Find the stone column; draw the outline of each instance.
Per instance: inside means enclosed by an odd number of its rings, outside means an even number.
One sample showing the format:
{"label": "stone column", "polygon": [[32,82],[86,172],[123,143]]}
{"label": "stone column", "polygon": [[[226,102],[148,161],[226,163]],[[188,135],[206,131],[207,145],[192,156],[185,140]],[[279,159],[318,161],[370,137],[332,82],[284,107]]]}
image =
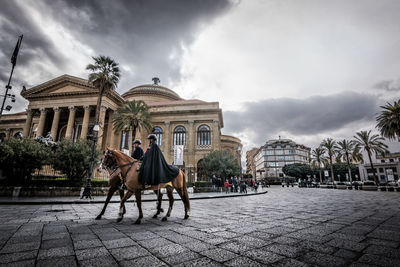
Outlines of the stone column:
{"label": "stone column", "polygon": [[100,147],[102,147],[103,138],[104,126],[105,116],[107,108],[108,107],[102,106],[101,106],[100,110],[99,125],[98,138],[97,145]]}
{"label": "stone column", "polygon": [[69,116],[68,121],[67,128],[65,136],[66,139],[72,139],[73,129],[75,117],[75,108],[74,106],[70,106],[69,109]]}
{"label": "stone column", "polygon": [[164,122],[165,126],[163,132],[163,143],[162,145],[165,157],[167,162],[171,164],[172,163],[171,152],[171,146],[172,148],[171,142],[172,138],[170,126],[170,121],[166,121]]}
{"label": "stone column", "polygon": [[28,109],[27,112],[27,117],[23,131],[23,137],[29,137],[31,125],[32,122],[33,112],[31,109]]}
{"label": "stone column", "polygon": [[114,141],[113,138],[114,135],[113,130],[113,116],[114,112],[113,110],[109,110],[108,120],[107,135],[106,143],[106,147],[112,146]]}
{"label": "stone column", "polygon": [[59,107],[54,107],[53,109],[54,111],[54,115],[51,130],[51,135],[54,141],[56,141],[57,137],[57,133],[59,124],[60,114],[61,111]]}
{"label": "stone column", "polygon": [[6,128],[6,135],[5,140],[6,140],[10,139],[11,135],[11,129],[10,128]]}
{"label": "stone column", "polygon": [[195,146],[196,146],[195,139],[196,141],[195,137],[196,135],[194,127],[194,121],[192,120],[188,120],[189,127],[188,131],[189,135],[187,147],[188,147],[188,160],[187,164],[189,164],[195,166],[194,160]]}
{"label": "stone column", "polygon": [[43,136],[43,132],[45,124],[46,117],[47,111],[45,108],[40,108],[40,114],[39,123],[37,129],[36,136]]}
{"label": "stone column", "polygon": [[84,116],[82,125],[82,129],[80,139],[84,139],[84,141],[87,137],[89,124],[90,114],[90,110],[91,112],[90,106],[86,105],[88,106],[84,106]]}
{"label": "stone column", "polygon": [[212,135],[213,137],[212,142],[213,140],[212,146],[214,150],[220,150],[220,137],[219,126],[219,122],[218,120],[214,120],[213,123]]}

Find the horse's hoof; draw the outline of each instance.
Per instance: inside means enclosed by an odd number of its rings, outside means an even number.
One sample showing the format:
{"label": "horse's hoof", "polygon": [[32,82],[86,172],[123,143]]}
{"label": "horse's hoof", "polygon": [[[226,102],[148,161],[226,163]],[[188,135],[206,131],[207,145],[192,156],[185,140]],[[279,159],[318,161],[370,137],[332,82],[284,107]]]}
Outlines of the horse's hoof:
{"label": "horse's hoof", "polygon": [[141,220],[139,219],[137,219],[134,224],[141,224]]}
{"label": "horse's hoof", "polygon": [[185,215],[184,218],[185,220],[189,218],[189,215]]}
{"label": "horse's hoof", "polygon": [[100,220],[102,216],[103,215],[99,215],[94,219],[96,220]]}
{"label": "horse's hoof", "polygon": [[156,214],[155,215],[154,214],[152,218],[155,219],[159,216]]}
{"label": "horse's hoof", "polygon": [[164,217],[163,216],[162,221],[167,221],[167,217]]}
{"label": "horse's hoof", "polygon": [[123,218],[118,218],[117,221],[117,223],[122,221]]}

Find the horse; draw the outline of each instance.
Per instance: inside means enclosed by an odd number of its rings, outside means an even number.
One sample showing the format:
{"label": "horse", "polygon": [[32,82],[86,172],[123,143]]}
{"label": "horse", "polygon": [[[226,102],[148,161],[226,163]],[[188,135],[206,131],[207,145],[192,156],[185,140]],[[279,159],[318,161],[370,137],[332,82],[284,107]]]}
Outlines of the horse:
{"label": "horse", "polygon": [[174,188],[178,193],[184,205],[185,214],[184,219],[189,219],[190,204],[185,175],[180,169],[177,176],[169,183],[163,183],[156,185],[154,185],[144,188],[139,180],[139,176],[138,167],[141,162],[134,160],[129,156],[120,151],[107,148],[104,154],[104,161],[107,167],[115,164],[115,166],[121,170],[121,174],[125,179],[125,184],[128,189],[121,200],[117,222],[122,221],[124,213],[124,204],[134,193],[139,211],[139,216],[135,223],[140,225],[143,214],[141,204],[141,191],[146,190],[153,190],[158,196],[157,212],[152,218],[157,218],[161,211],[162,194],[160,190],[162,188],[166,188],[167,194],[169,201],[169,206],[167,214],[162,219],[162,221],[167,221],[167,218],[170,217],[174,201],[173,192]]}
{"label": "horse", "polygon": [[[121,170],[117,168],[116,167],[115,165],[111,164],[110,166],[106,166],[104,163],[104,157],[102,157],[102,159],[98,168],[98,172],[101,172],[103,168],[107,170],[109,174],[110,179],[109,177],[108,185],[109,187],[106,200],[103,208],[99,215],[94,219],[99,220],[100,220],[102,216],[105,212],[106,208],[115,192],[118,190],[119,191],[120,199],[122,199],[124,195],[124,190],[120,188],[122,184],[121,181],[120,176]],[[125,206],[123,206],[123,212],[125,215],[126,211]]]}

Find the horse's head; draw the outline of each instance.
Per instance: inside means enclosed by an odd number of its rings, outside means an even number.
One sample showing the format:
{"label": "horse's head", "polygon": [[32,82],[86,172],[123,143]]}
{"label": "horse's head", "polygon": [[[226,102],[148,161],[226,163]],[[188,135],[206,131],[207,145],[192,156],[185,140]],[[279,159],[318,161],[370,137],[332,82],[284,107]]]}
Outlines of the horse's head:
{"label": "horse's head", "polygon": [[111,169],[115,168],[117,164],[115,158],[114,159],[114,154],[112,149],[107,148],[104,153],[99,166],[98,169],[99,172],[101,172],[101,169]]}

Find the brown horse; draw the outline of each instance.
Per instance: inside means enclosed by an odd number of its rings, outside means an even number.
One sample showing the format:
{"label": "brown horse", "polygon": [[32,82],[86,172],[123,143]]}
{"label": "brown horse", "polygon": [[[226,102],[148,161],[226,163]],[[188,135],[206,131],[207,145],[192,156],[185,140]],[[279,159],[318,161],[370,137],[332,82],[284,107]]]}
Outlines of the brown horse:
{"label": "brown horse", "polygon": [[174,200],[173,193],[173,188],[177,191],[184,204],[185,213],[184,220],[189,217],[188,213],[190,210],[190,203],[186,183],[186,176],[180,169],[178,175],[178,176],[173,179],[171,183],[162,183],[158,185],[151,186],[144,189],[138,178],[138,166],[140,162],[134,160],[129,156],[120,151],[116,150],[106,149],[104,156],[104,161],[106,166],[114,165],[121,170],[121,174],[125,179],[125,184],[128,190],[121,200],[119,214],[117,221],[118,223],[123,219],[125,202],[134,194],[136,199],[137,205],[139,212],[139,216],[135,223],[136,224],[140,224],[143,216],[141,205],[141,190],[153,190],[158,196],[157,213],[152,217],[155,218],[160,214],[161,210],[162,195],[160,189],[162,188],[166,188],[168,199],[169,197],[169,208],[167,214],[163,217],[162,221],[166,221],[170,215],[172,210]]}

